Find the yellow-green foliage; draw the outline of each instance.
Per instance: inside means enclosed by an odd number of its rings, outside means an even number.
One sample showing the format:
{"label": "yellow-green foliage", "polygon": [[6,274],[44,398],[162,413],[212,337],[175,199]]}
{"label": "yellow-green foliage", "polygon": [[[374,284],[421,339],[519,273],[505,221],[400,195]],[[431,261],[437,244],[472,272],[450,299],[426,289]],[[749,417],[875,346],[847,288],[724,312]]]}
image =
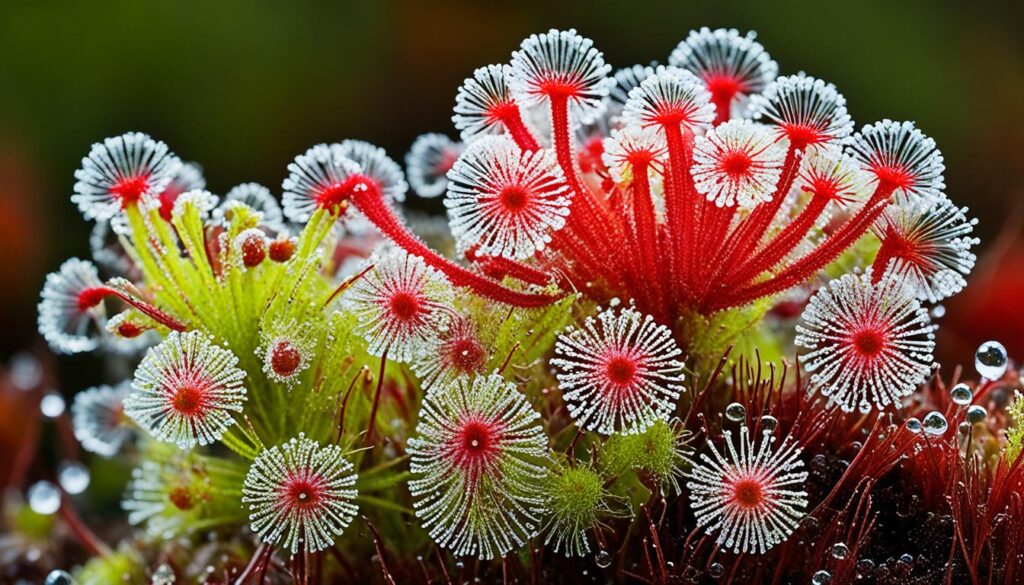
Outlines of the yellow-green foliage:
{"label": "yellow-green foliage", "polygon": [[97,556],[92,558],[78,570],[75,576],[76,582],[80,585],[104,585],[117,584],[134,585],[147,583],[144,573],[143,564],[137,553],[126,546],[116,552],[106,556]]}
{"label": "yellow-green foliage", "polygon": [[600,454],[600,462],[602,467],[608,474],[617,476],[632,471],[646,474],[664,487],[670,487],[678,491],[678,480],[686,470],[687,460],[685,455],[686,431],[662,421],[658,421],[644,432],[636,434],[619,434],[611,436],[604,444]]}
{"label": "yellow-green foliage", "polygon": [[1008,461],[1012,462],[1016,460],[1024,448],[1024,397],[1019,391],[1015,391],[1014,400],[1008,408],[1007,413],[1012,418],[1013,424],[1006,430],[1006,442],[1005,453]]}

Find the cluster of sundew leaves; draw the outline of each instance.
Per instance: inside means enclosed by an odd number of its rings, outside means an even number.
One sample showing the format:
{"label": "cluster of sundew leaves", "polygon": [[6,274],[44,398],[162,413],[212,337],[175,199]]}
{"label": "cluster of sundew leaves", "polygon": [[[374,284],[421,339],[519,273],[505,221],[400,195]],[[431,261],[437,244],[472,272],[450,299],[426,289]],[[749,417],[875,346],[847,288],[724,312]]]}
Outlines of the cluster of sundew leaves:
{"label": "cluster of sundew leaves", "polygon": [[[249,461],[297,435],[312,436],[325,445],[336,436],[338,405],[354,387],[356,395],[346,407],[347,431],[341,441],[351,446],[367,421],[367,391],[373,386],[378,360],[369,354],[354,317],[334,295],[336,283],[325,277],[335,217],[317,211],[295,241],[295,255],[286,263],[263,262],[251,267],[227,254],[217,272],[200,246],[208,225],[208,208],[197,198],[183,200],[173,211],[170,231],[153,210],[134,208],[127,210],[130,235],[121,242],[137,262],[157,301],[174,309],[214,352],[229,352],[238,359],[232,366],[245,373],[246,402],[243,413],[221,431],[219,439],[241,458],[225,458],[184,452],[148,439],[143,439],[142,460],[126,493],[125,507],[134,523],[142,524],[153,537],[168,538],[209,528],[242,523],[245,514],[240,502],[240,484]],[[544,310],[494,310],[494,305],[472,295],[459,295],[455,309],[485,326],[487,342],[486,371],[504,370],[508,376],[526,381],[544,371],[543,359],[555,337],[574,318],[569,310],[578,296],[568,295]],[[294,344],[308,353],[309,366],[296,373],[299,379],[283,381],[267,373],[267,342],[298,331],[301,323],[301,339]],[[408,474],[388,462],[362,475],[356,487],[362,500],[384,505],[390,500],[378,492],[391,489]],[[260,226],[262,217],[248,206],[235,204],[227,215],[221,242],[233,242]],[[386,436],[407,436],[412,430],[394,416],[380,416],[377,422]],[[587,551],[586,538],[578,534],[585,527],[576,519],[572,546],[564,545],[565,553]],[[406,365],[393,362],[384,373],[389,380],[410,382]],[[298,541],[291,539],[284,544],[295,551]],[[358,451],[350,456],[358,463],[364,455]],[[391,506],[389,511],[406,511],[400,506]],[[173,287],[177,295],[163,294]]]}
{"label": "cluster of sundew leaves", "polygon": [[[261,398],[247,406],[244,418],[217,438],[246,460],[270,451],[297,432],[310,434],[327,444],[336,424],[332,415],[345,388],[372,380],[361,366],[374,363],[350,315],[328,309],[333,282],[320,276],[320,269],[328,260],[322,245],[336,218],[316,211],[298,239],[297,254],[289,265],[242,266],[229,253],[219,276],[205,261],[203,216],[208,210],[208,198],[185,196],[172,212],[171,222],[184,248],[183,256],[173,233],[150,211],[142,207],[129,207],[127,220],[138,246],[127,246],[141,264],[148,284],[160,303],[239,356],[249,392]],[[638,472],[656,484],[674,484],[686,462],[681,430],[660,420],[642,434],[631,437],[613,436],[600,448],[599,469],[616,477]],[[535,320],[510,313],[491,337],[487,366],[503,370],[512,356],[541,356],[565,320],[571,298]],[[307,326],[293,347],[305,354],[294,380],[267,373],[268,340],[278,339],[280,331],[295,334],[297,322]],[[534,49],[545,44],[570,43],[581,53],[591,54],[591,42],[571,32],[552,33],[534,38],[513,56],[513,65],[524,70],[549,57]],[[588,467],[569,467],[556,475],[550,489],[587,493],[585,501],[604,502],[605,495],[594,489],[600,476]],[[257,229],[258,219],[238,206],[222,239],[229,250]],[[759,320],[767,305],[744,314],[736,313],[718,322],[694,323],[694,331],[716,327],[728,337],[728,330],[743,331]],[[567,526],[581,526],[586,510],[555,500],[551,502],[552,517]],[[592,114],[589,107],[598,105],[600,95],[595,94],[574,105],[576,114]],[[709,136],[727,139],[730,128],[751,124],[735,120],[709,132]],[[587,81],[596,87],[608,68],[603,65],[586,70]],[[356,401],[350,415],[359,423],[366,418],[366,401]],[[395,381],[405,374],[404,366],[393,366],[379,374]],[[739,185],[718,199],[749,199]],[[534,361],[526,358],[520,370],[508,369],[509,374],[529,374]],[[704,144],[709,164],[715,162],[713,144]],[[406,430],[399,424],[383,423],[385,432]],[[763,162],[773,169],[779,153]],[[539,93],[527,87],[516,87],[517,93]]]}

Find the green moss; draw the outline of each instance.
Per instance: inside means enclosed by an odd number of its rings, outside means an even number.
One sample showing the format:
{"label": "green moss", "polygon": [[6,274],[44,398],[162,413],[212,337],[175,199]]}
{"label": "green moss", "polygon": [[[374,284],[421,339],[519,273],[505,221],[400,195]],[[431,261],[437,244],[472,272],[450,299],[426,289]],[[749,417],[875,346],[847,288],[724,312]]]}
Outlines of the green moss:
{"label": "green moss", "polygon": [[551,544],[556,552],[563,551],[567,556],[586,554],[590,549],[586,536],[586,531],[598,524],[602,516],[617,514],[612,503],[613,497],[604,486],[605,480],[597,471],[588,466],[564,466],[556,469],[549,477],[545,492],[549,495],[546,503],[550,514],[546,528],[546,544]]}
{"label": "green moss", "polygon": [[124,548],[108,556],[92,558],[76,573],[76,582],[80,585],[99,585],[120,584],[129,585],[146,583],[142,561],[138,558],[137,554],[126,548]]}
{"label": "green moss", "polygon": [[686,432],[680,427],[674,427],[663,421],[659,421],[642,433],[625,435],[613,435],[606,441],[602,449],[600,459],[602,467],[608,474],[619,476],[631,471],[645,474],[665,488],[679,489],[678,480],[686,470],[688,463],[685,454]]}
{"label": "green moss", "polygon": [[1006,441],[1005,454],[1008,461],[1012,462],[1016,460],[1024,448],[1024,397],[1019,391],[1015,391],[1015,396],[1013,401],[1007,410],[1007,414],[1012,418],[1013,424],[1006,431]]}

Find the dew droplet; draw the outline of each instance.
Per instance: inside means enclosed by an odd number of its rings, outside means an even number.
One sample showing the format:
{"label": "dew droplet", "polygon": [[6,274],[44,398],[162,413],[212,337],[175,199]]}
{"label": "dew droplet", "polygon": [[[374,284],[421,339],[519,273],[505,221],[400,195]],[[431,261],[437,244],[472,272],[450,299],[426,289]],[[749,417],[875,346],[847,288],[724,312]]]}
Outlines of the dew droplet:
{"label": "dew droplet", "polygon": [[969,386],[960,382],[950,390],[950,396],[953,402],[958,405],[963,406],[970,404],[973,399],[973,392]]}
{"label": "dew droplet", "polygon": [[73,585],[75,582],[72,576],[67,571],[61,570],[52,570],[47,576],[44,582],[44,585]]}
{"label": "dew droplet", "polygon": [[859,560],[856,564],[856,568],[857,572],[863,576],[871,575],[869,574],[874,570],[875,564],[873,560],[868,558]]}
{"label": "dew droplet", "polygon": [[913,433],[920,433],[922,429],[922,424],[920,420],[915,417],[910,417],[905,423],[906,429]]}
{"label": "dew droplet", "polygon": [[869,414],[872,409],[871,403],[863,402],[859,405],[858,409],[861,414]]}
{"label": "dew droplet", "polygon": [[907,553],[903,553],[899,558],[899,562],[910,565],[914,560],[913,556]]}
{"label": "dew droplet", "polygon": [[990,380],[996,380],[1001,378],[1007,369],[1007,353],[1005,347],[1000,343],[996,341],[988,341],[980,345],[975,356],[975,366],[978,373],[983,377]]}
{"label": "dew droplet", "polygon": [[966,435],[970,432],[971,428],[971,424],[965,421],[958,424],[958,433],[962,435]]}
{"label": "dew droplet", "polygon": [[710,576],[717,579],[723,576],[725,571],[724,567],[721,563],[715,562],[710,565],[708,571]]}
{"label": "dew droplet", "polygon": [[70,494],[80,494],[89,486],[91,478],[89,472],[85,466],[78,462],[66,461],[60,464],[58,472],[58,479],[60,484],[64,491]]}
{"label": "dew droplet", "polygon": [[736,422],[745,420],[746,414],[746,409],[742,404],[734,402],[729,404],[725,410],[725,417],[731,421]]}
{"label": "dew droplet", "polygon": [[55,418],[60,416],[64,413],[65,407],[65,402],[62,396],[54,391],[50,391],[44,395],[40,402],[40,410],[43,415],[49,418]]}
{"label": "dew droplet", "polygon": [[607,551],[603,550],[599,550],[595,555],[595,563],[598,567],[602,568],[606,568],[610,566],[611,562],[611,555]]}
{"label": "dew droplet", "polygon": [[831,554],[833,558],[840,559],[844,559],[849,555],[849,549],[846,543],[838,542],[833,545],[831,549]]}
{"label": "dew droplet", "polygon": [[944,305],[939,304],[934,306],[931,311],[931,316],[936,319],[941,318],[946,314],[946,309]]}
{"label": "dew droplet", "polygon": [[811,583],[814,585],[826,585],[832,582],[832,574],[825,570],[818,570],[812,577]]}
{"label": "dew droplet", "polygon": [[977,405],[971,405],[966,412],[966,418],[972,424],[984,421],[987,416],[987,410],[983,406]]}
{"label": "dew droplet", "polygon": [[941,413],[934,411],[927,414],[922,421],[923,428],[926,433],[935,436],[942,435],[948,430],[948,424],[946,419]]}
{"label": "dew droplet", "polygon": [[176,581],[176,576],[173,569],[166,563],[162,563],[153,574],[151,582],[151,585],[173,585]]}
{"label": "dew droplet", "polygon": [[12,357],[9,363],[9,374],[11,382],[19,389],[25,391],[31,390],[38,386],[42,379],[42,369],[37,358],[26,352],[20,352]]}
{"label": "dew droplet", "polygon": [[27,497],[30,508],[38,514],[46,515],[50,515],[54,513],[60,508],[61,498],[58,488],[52,483],[48,481],[43,480],[37,482],[30,487],[27,493]]}
{"label": "dew droplet", "polygon": [[777,429],[779,423],[778,419],[770,415],[765,415],[760,418],[760,424],[762,429],[766,431],[773,432]]}

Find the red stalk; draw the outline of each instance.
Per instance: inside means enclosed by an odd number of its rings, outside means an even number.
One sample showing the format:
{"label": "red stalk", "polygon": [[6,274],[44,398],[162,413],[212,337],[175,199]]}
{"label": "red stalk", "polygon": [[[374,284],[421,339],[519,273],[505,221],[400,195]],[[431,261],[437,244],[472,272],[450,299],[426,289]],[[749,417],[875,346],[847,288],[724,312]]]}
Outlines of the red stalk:
{"label": "red stalk", "polygon": [[375,422],[379,406],[380,397],[383,384],[385,370],[387,358],[387,351],[386,349],[381,357],[380,367],[371,410],[364,445],[368,446],[372,445],[375,426]]}
{"label": "red stalk", "polygon": [[665,318],[661,313],[667,313],[664,303],[664,297],[659,276],[658,259],[657,226],[653,199],[651,195],[648,169],[649,163],[639,162],[633,167],[633,211],[639,257],[633,264],[640,272],[640,285],[650,289],[651,306],[657,308],[660,317]]}
{"label": "red stalk", "polygon": [[504,108],[499,118],[511,137],[523,151],[535,151],[541,149],[536,139],[523,121],[520,109],[516,104],[512,103]]}
{"label": "red stalk", "polygon": [[754,256],[741,264],[736,271],[726,277],[725,281],[726,285],[743,285],[761,273],[773,267],[804,238],[826,207],[829,197],[816,194],[795,219],[791,222]]}
{"label": "red stalk", "polygon": [[859,239],[886,208],[888,198],[895,189],[895,185],[885,182],[879,184],[868,203],[852,218],[845,223],[820,246],[769,280],[738,290],[734,294],[717,299],[709,308],[714,310],[730,306],[742,305],[762,297],[785,290],[802,282],[832,261]]}
{"label": "red stalk", "polygon": [[508,276],[527,283],[545,286],[552,282],[551,275],[533,267],[499,256],[491,256],[479,255],[474,249],[466,252],[467,259],[481,266],[485,274],[499,274],[503,277]]}
{"label": "red stalk", "polygon": [[667,220],[668,252],[666,260],[670,270],[670,285],[675,295],[667,299],[670,306],[675,306],[684,299],[676,297],[682,293],[688,298],[689,282],[686,270],[688,252],[685,247],[694,245],[693,236],[694,202],[688,198],[684,184],[689,174],[692,154],[691,149],[687,148],[680,123],[676,121],[663,123],[669,155],[665,200]]}
{"label": "red stalk", "polygon": [[746,258],[762,239],[766,230],[782,205],[796,177],[800,159],[798,155],[802,148],[799,149],[791,142],[783,167],[777,189],[771,201],[757,206],[746,219],[733,230],[714,263],[717,268],[710,279],[718,280],[726,268]]}
{"label": "red stalk", "polygon": [[91,291],[104,296],[114,296],[141,312],[152,319],[174,331],[182,332],[186,330],[186,325],[162,310],[131,295],[117,288],[107,285],[97,287]]}
{"label": "red stalk", "polygon": [[604,258],[605,274],[617,275],[621,273],[607,244],[611,241],[617,241],[621,235],[612,228],[589,189],[583,185],[576,170],[575,159],[569,134],[568,96],[555,94],[550,96],[553,139],[558,163],[573,194],[569,224],[582,237],[585,245],[591,247],[598,258]]}

